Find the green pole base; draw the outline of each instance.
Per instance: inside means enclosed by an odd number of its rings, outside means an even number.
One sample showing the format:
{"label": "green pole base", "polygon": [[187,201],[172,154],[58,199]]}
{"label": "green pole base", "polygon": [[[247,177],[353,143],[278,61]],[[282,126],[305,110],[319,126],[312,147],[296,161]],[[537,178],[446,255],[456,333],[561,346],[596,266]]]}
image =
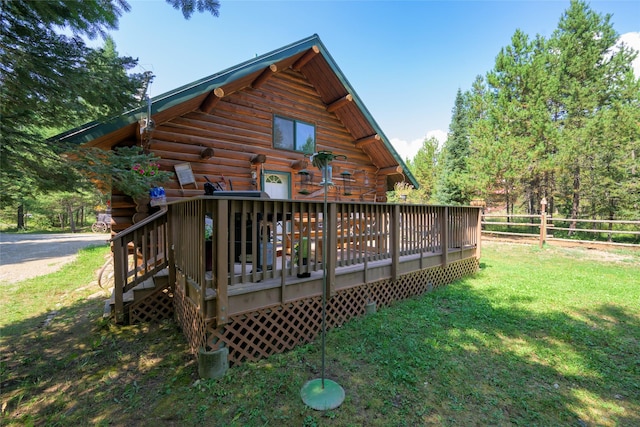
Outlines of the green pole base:
{"label": "green pole base", "polygon": [[324,389],[323,386],[323,379],[319,378],[307,382],[301,389],[301,396],[304,403],[313,409],[318,410],[328,410],[337,408],[342,404],[345,398],[345,393],[343,388],[338,384],[332,380],[324,379]]}

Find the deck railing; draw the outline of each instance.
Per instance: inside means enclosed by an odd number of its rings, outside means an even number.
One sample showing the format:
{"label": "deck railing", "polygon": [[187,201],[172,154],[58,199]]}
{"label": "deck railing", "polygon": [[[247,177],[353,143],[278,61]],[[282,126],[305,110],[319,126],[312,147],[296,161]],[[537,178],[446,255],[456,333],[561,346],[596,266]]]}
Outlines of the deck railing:
{"label": "deck railing", "polygon": [[[168,204],[167,208],[115,236],[113,241],[115,291],[114,296],[115,316],[117,321],[123,321],[124,294],[168,266],[172,283],[182,282],[187,295],[206,320],[215,317],[217,323],[224,324],[230,313],[226,302],[230,291],[235,294],[258,287],[266,288],[280,287],[280,303],[285,301],[286,285],[302,282],[312,276],[317,278],[326,263],[329,285],[334,287],[337,271],[367,270],[371,266],[390,265],[391,278],[396,279],[401,272],[400,265],[402,259],[431,259],[429,266],[440,265],[445,267],[456,252],[474,250],[476,258],[480,256],[480,209],[473,207],[460,207],[343,202],[329,202],[325,219],[323,202],[263,199],[235,197],[203,196]],[[205,238],[205,225],[208,221],[212,226],[211,238]]]}
{"label": "deck railing", "polygon": [[[204,318],[216,317],[217,322],[223,324],[230,314],[226,302],[230,289],[245,289],[249,286],[276,286],[279,282],[283,296],[285,285],[323,270],[323,262],[326,262],[330,283],[335,282],[336,268],[360,266],[366,269],[371,262],[386,261],[392,264],[392,271],[397,272],[401,257],[419,255],[441,257],[440,265],[446,266],[450,252],[473,248],[479,251],[479,209],[472,207],[457,207],[341,202],[329,202],[326,221],[323,221],[323,202],[204,196],[168,205],[176,266],[187,285],[187,293],[201,311]],[[210,241],[205,240],[205,224],[208,218],[213,224],[213,232]],[[213,299],[217,300],[216,305],[207,304]]]}
{"label": "deck railing", "polygon": [[112,239],[112,247],[114,267],[114,314],[116,322],[122,322],[124,317],[124,298],[125,294],[144,281],[152,277],[169,265],[169,255],[168,224],[166,211],[162,210],[127,229],[115,235]]}

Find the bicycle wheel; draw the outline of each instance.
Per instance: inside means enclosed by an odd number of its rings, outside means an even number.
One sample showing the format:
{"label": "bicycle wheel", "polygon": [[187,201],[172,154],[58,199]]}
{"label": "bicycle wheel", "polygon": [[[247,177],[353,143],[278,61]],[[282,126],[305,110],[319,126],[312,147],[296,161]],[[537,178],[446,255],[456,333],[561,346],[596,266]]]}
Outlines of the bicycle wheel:
{"label": "bicycle wheel", "polygon": [[113,288],[114,284],[114,278],[113,259],[111,255],[108,255],[107,259],[101,268],[98,272],[98,284],[101,288],[109,291]]}
{"label": "bicycle wheel", "polygon": [[107,230],[108,229],[107,224],[101,221],[96,221],[92,226],[92,231],[96,233],[105,233]]}

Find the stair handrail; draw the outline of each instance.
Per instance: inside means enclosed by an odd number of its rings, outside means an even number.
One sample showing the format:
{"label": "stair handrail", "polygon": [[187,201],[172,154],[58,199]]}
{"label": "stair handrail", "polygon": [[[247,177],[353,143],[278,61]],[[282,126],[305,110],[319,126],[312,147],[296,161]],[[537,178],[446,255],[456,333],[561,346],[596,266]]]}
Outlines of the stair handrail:
{"label": "stair handrail", "polygon": [[166,207],[162,207],[161,210],[151,215],[119,232],[112,237],[109,241],[111,242],[145,226],[146,225],[167,214],[168,210]]}
{"label": "stair handrail", "polygon": [[[114,314],[116,323],[122,323],[124,319],[124,294],[140,283],[157,273],[169,265],[169,249],[168,216],[166,207],[113,236],[110,240],[111,244],[114,268]],[[130,268],[130,256],[133,256],[133,264]]]}

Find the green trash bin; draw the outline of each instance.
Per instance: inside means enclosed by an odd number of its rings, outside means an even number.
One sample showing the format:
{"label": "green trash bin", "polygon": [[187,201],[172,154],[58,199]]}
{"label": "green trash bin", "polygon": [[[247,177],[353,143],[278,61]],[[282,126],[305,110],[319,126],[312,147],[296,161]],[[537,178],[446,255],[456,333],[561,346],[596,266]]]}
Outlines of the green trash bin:
{"label": "green trash bin", "polygon": [[[310,253],[310,243],[308,237],[302,237],[300,243],[296,244],[294,249],[295,251],[294,263],[297,263],[298,256],[302,256],[302,264],[307,265],[309,253]],[[299,248],[301,242],[302,248],[300,252]]]}

